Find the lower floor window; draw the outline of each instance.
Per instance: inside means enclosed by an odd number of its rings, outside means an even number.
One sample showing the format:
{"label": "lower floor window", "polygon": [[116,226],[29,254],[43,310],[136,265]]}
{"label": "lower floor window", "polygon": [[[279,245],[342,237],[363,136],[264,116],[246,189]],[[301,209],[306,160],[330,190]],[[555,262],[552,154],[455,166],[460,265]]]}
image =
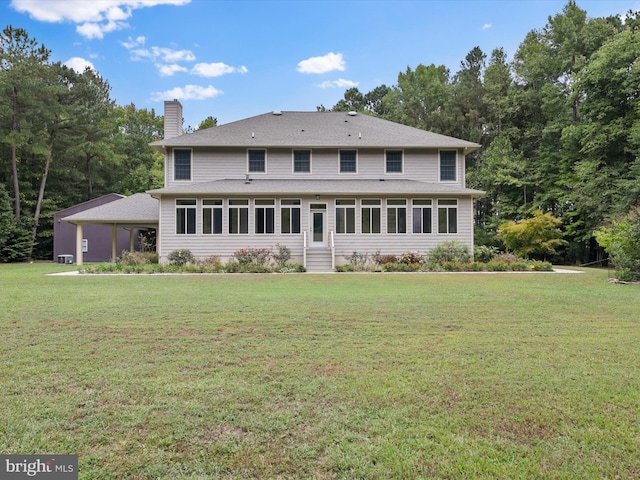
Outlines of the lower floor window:
{"label": "lower floor window", "polygon": [[300,223],[301,211],[300,204],[301,204],[300,200],[285,200],[281,200],[281,234],[299,234],[301,231]]}
{"label": "lower floor window", "polygon": [[255,234],[273,234],[275,231],[275,213],[274,200],[255,200]]}
{"label": "lower floor window", "polygon": [[176,200],[176,234],[196,234],[196,200]]}
{"label": "lower floor window", "polygon": [[229,200],[229,234],[249,234],[249,215],[248,200]]}
{"label": "lower floor window", "polygon": [[336,200],[336,233],[341,234],[355,234],[355,200]]}
{"label": "lower floor window", "polygon": [[406,233],[406,200],[387,200],[387,233],[397,234]]}
{"label": "lower floor window", "polygon": [[377,234],[381,233],[381,215],[380,200],[375,200],[363,199],[361,202],[361,232],[364,234]]}
{"label": "lower floor window", "polygon": [[427,200],[417,199],[413,201],[413,209],[412,213],[413,217],[413,234],[432,233],[432,200]]}
{"label": "lower floor window", "polygon": [[222,217],[222,200],[212,200],[204,199],[202,202],[202,234],[222,234],[222,228],[223,224]]}
{"label": "lower floor window", "polygon": [[457,233],[457,200],[438,200],[438,233]]}

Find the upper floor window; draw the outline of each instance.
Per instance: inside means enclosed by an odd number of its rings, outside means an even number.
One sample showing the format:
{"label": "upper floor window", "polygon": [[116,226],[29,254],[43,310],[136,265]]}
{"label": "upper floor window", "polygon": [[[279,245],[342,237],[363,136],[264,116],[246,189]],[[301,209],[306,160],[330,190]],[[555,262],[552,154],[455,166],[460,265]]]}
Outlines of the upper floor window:
{"label": "upper floor window", "polygon": [[357,150],[340,150],[340,173],[357,173]]}
{"label": "upper floor window", "polygon": [[364,234],[377,234],[381,233],[381,200],[363,199],[361,202],[361,232]]}
{"label": "upper floor window", "polygon": [[341,234],[355,234],[355,200],[336,200],[336,233]]}
{"label": "upper floor window", "polygon": [[173,151],[174,165],[174,180],[191,180],[191,153],[192,153],[190,149],[176,149]]}
{"label": "upper floor window", "polygon": [[407,232],[406,223],[406,200],[387,200],[387,233],[394,234],[405,233]]}
{"label": "upper floor window", "polygon": [[275,200],[260,200],[256,199],[254,211],[255,215],[255,234],[273,234],[275,231]]}
{"label": "upper floor window", "polygon": [[386,150],[386,165],[385,169],[386,173],[403,173],[403,152],[400,150]]}
{"label": "upper floor window", "polygon": [[439,152],[440,156],[440,181],[456,181],[457,176],[456,173],[456,166],[457,152],[454,150],[442,150]]}
{"label": "upper floor window", "polygon": [[450,200],[438,200],[438,233],[457,233],[457,200],[452,199]]}
{"label": "upper floor window", "polygon": [[202,234],[222,234],[222,226],[223,222],[222,217],[222,200],[218,200],[202,199]]}
{"label": "upper floor window", "polygon": [[176,234],[196,234],[196,199],[190,200],[176,200]]}
{"label": "upper floor window", "polygon": [[266,150],[248,150],[248,173],[266,173]]}
{"label": "upper floor window", "polygon": [[299,200],[293,200],[283,199],[281,202],[281,234],[299,234],[301,231],[300,227],[301,201]]}
{"label": "upper floor window", "polygon": [[413,204],[412,216],[413,222],[413,234],[428,233],[432,233],[432,200],[428,199],[414,199]]}
{"label": "upper floor window", "polygon": [[293,150],[293,163],[294,161],[293,169],[294,173],[311,173],[311,150]]}

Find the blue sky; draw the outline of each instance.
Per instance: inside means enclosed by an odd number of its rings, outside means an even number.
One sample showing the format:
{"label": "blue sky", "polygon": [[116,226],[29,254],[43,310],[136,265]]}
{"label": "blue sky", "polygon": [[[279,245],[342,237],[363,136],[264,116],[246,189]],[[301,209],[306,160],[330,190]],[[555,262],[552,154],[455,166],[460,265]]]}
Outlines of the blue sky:
{"label": "blue sky", "polygon": [[[329,108],[342,98],[346,89],[354,86],[365,93],[382,84],[396,84],[398,73],[421,64],[446,65],[454,74],[468,52],[477,45],[489,56],[494,48],[503,47],[510,59],[529,31],[543,28],[549,17],[561,12],[567,1],[545,0],[373,0],[309,1],[229,0],[12,0],[0,6],[0,28],[9,25],[26,29],[30,36],[52,51],[52,59],[81,70],[89,64],[112,86],[112,97],[121,106],[132,102],[139,108],[153,108],[162,115],[163,100],[179,98],[184,106],[185,125],[196,126],[210,114],[222,124],[275,110],[315,111],[320,104]],[[640,0],[578,0],[578,4],[592,18],[640,10]]]}

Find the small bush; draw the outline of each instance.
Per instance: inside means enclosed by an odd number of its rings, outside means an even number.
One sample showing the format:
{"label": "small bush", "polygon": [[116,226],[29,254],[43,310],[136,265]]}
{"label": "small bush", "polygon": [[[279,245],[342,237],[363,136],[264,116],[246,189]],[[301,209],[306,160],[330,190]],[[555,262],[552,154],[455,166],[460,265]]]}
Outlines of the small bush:
{"label": "small bush", "polygon": [[346,255],[344,256],[347,261],[350,265],[354,266],[356,270],[362,270],[369,260],[369,255],[366,253],[362,253],[355,251],[350,255]]}
{"label": "small bush", "polygon": [[388,263],[384,265],[384,271],[389,272],[415,272],[420,270],[420,263],[414,263],[411,264],[407,263]]}
{"label": "small bush", "polygon": [[173,251],[168,254],[168,260],[170,265],[183,266],[195,262],[195,258],[192,253],[189,249],[179,249]]}
{"label": "small bush", "polygon": [[132,252],[125,250],[120,255],[119,263],[130,266],[139,265],[145,265],[154,263],[158,263],[158,257],[157,253],[153,252]]}
{"label": "small bush", "polygon": [[291,250],[286,246],[276,243],[272,248],[271,253],[271,257],[275,262],[278,267],[284,268],[287,263],[291,258]]}
{"label": "small bush", "polygon": [[398,263],[398,258],[394,255],[382,255],[379,250],[373,254],[371,258],[374,263],[378,266],[385,265],[391,263]]}
{"label": "small bush", "polygon": [[270,259],[270,252],[268,249],[260,248],[243,248],[233,253],[233,257],[238,264],[244,265],[253,264],[257,265],[266,266]]}
{"label": "small bush", "polygon": [[405,252],[400,255],[397,259],[397,263],[401,264],[412,265],[419,265],[423,263],[423,257],[417,252]]}
{"label": "small bush", "polygon": [[468,247],[462,243],[457,241],[447,241],[437,246],[428,253],[427,258],[428,263],[433,264],[441,264],[445,262],[453,262],[466,263],[471,262],[472,258]]}
{"label": "small bush", "polygon": [[486,263],[492,260],[499,252],[498,247],[484,245],[474,246],[474,261],[479,262]]}

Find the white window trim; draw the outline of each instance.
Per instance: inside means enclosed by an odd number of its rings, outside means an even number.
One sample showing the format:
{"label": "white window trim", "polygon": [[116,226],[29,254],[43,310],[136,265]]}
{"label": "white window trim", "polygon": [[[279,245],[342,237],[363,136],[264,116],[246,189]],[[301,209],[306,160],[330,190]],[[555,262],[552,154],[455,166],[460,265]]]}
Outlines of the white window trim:
{"label": "white window trim", "polygon": [[[185,233],[178,233],[176,227],[175,232],[175,236],[195,236],[199,234],[198,223],[198,215],[199,211],[198,206],[198,200],[194,198],[176,198],[174,201],[175,226],[177,227],[177,213],[178,209],[185,209]],[[186,215],[188,209],[193,209],[195,212],[195,217],[194,221],[195,233],[188,233],[188,218]],[[193,204],[189,204],[179,205],[178,202],[183,201],[194,202]]]}
{"label": "white window trim", "polygon": [[[380,235],[384,234],[383,229],[383,218],[384,209],[382,199],[378,198],[364,198],[359,201],[360,210],[359,208],[360,220],[359,224],[360,226],[360,234],[368,236],[371,235]],[[378,208],[380,211],[380,216],[379,220],[380,224],[379,226],[380,232],[376,233],[370,232],[371,233],[366,233],[362,231],[362,212],[363,208]],[[375,201],[379,202],[378,204],[366,205],[363,204],[363,201]]]}
{"label": "white window trim", "polygon": [[[460,220],[459,215],[460,211],[459,204],[460,204],[459,199],[455,198],[439,198],[436,200],[435,211],[436,209],[435,216],[436,223],[432,230],[435,230],[438,235],[459,235],[459,228]],[[439,212],[440,208],[447,209],[447,232],[440,232],[439,223]],[[448,214],[448,210],[451,208],[456,208],[456,232],[451,234],[450,229]],[[455,207],[454,205],[442,205],[442,208],[439,203],[441,201],[456,201]]]}
{"label": "white window trim", "polygon": [[[343,149],[339,149],[338,156],[338,174],[341,175],[356,175],[358,174],[359,166],[359,153],[358,149],[345,148]],[[342,172],[341,169],[341,152],[344,151],[355,151],[356,159],[355,158],[356,165],[355,172]]]}
{"label": "white window trim", "polygon": [[[278,202],[277,208],[276,229],[278,235],[291,236],[297,236],[302,235],[303,228],[302,227],[303,220],[302,217],[302,200],[299,198],[281,198]],[[297,208],[300,210],[299,217],[300,226],[299,224],[300,233],[282,233],[282,208],[288,208],[290,209]],[[296,201],[301,202],[297,205],[283,205],[281,201]]]}
{"label": "white window trim", "polygon": [[[433,235],[437,229],[434,229],[434,216],[437,212],[437,202],[432,198],[417,197],[419,198],[410,198],[410,233],[413,235]],[[421,208],[419,209],[427,208],[431,208],[431,233],[425,233],[421,232],[416,234],[413,230],[413,224],[414,220],[413,215],[413,208]],[[432,202],[428,205],[414,205],[414,201],[427,201]],[[437,221],[437,214],[435,220]]]}
{"label": "white window trim", "polygon": [[[358,223],[359,219],[358,210],[358,203],[355,198],[346,198],[336,198],[334,201],[334,218],[335,234],[340,236],[345,235],[358,235]],[[354,227],[353,232],[347,232],[339,233],[337,219],[338,221],[338,216],[337,212],[338,208],[353,208],[354,212]],[[338,200],[343,201],[353,201],[353,204],[338,205]],[[345,217],[345,231],[347,229],[346,216]]]}
{"label": "white window trim", "polygon": [[[385,149],[383,159],[383,168],[385,175],[398,176],[404,175],[405,158],[405,154],[404,149]],[[400,151],[402,156],[401,163],[401,172],[387,172],[387,151]]]}
{"label": "white window trim", "polygon": [[[459,177],[461,169],[459,163],[459,150],[451,148],[447,149],[448,148],[438,149],[438,156],[437,160],[438,170],[438,183],[459,183]],[[455,180],[442,180],[441,163],[441,151],[453,151],[456,153],[455,166]]]}
{"label": "white window trim", "polygon": [[[312,174],[313,170],[313,153],[312,149],[296,148],[297,149],[292,149],[291,153],[292,165],[292,175],[308,175]],[[309,172],[295,172],[295,151],[309,151]]]}
{"label": "white window trim", "polygon": [[[247,148],[246,153],[246,173],[249,175],[263,175],[267,174],[268,168],[268,153],[266,148]],[[249,166],[249,151],[264,151],[264,171],[260,172],[250,171]]]}
{"label": "white window trim", "polygon": [[[230,198],[225,202],[226,206],[227,213],[226,222],[226,227],[223,223],[223,231],[227,228],[225,234],[232,237],[246,235],[251,235],[252,217],[252,202],[247,198]],[[248,228],[246,233],[232,233],[230,227],[229,229],[229,224],[231,216],[230,211],[233,208],[245,208],[248,210],[247,215]],[[231,205],[231,201],[245,201],[248,203],[245,205]]]}
{"label": "white window trim", "polygon": [[[171,152],[171,165],[173,181],[178,182],[192,182],[194,177],[194,161],[193,148],[173,148]],[[176,175],[175,154],[176,150],[186,150],[190,151],[190,179],[176,179]]]}
{"label": "white window trim", "polygon": [[[412,232],[412,228],[410,229],[411,224],[409,223],[410,219],[410,208],[408,200],[405,198],[387,198],[385,201],[385,206],[384,211],[385,217],[384,221],[385,229],[387,235],[406,235]],[[404,206],[405,210],[405,233],[391,232],[388,231],[388,212],[389,208],[401,208]],[[404,205],[393,205],[389,205],[389,201],[405,201]],[[397,222],[397,217],[396,220],[396,230],[398,225]]]}
{"label": "white window trim", "polygon": [[[225,222],[227,221],[226,212],[226,206],[224,198],[214,197],[204,197],[199,202],[200,206],[199,213],[199,220],[201,224],[201,229],[200,234],[205,237],[214,236],[221,236],[225,234]],[[205,208],[220,208],[222,212],[222,229],[221,233],[205,233],[203,220]],[[205,205],[203,201],[219,201],[222,203],[219,205]]]}

